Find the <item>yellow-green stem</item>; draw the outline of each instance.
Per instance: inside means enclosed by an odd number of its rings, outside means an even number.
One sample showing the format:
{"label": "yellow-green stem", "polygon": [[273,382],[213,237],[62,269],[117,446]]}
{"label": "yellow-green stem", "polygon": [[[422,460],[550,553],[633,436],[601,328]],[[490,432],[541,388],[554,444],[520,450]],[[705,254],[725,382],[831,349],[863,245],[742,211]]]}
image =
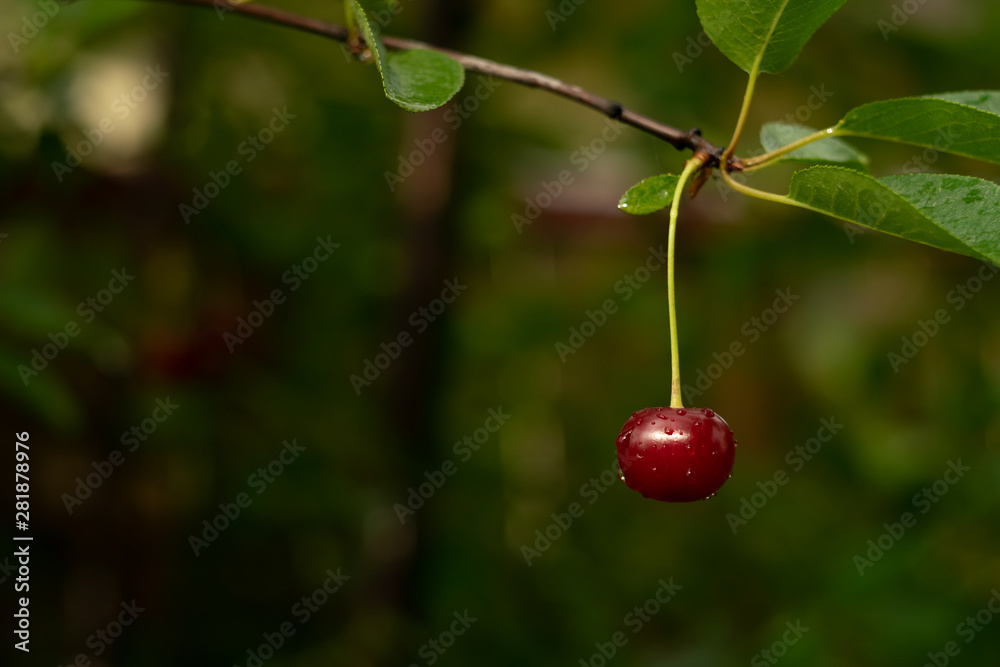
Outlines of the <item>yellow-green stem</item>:
{"label": "yellow-green stem", "polygon": [[802,147],[816,141],[826,138],[837,136],[838,125],[813,133],[779,148],[759,156],[743,160],[743,172],[749,172],[764,167],[769,163]]}
{"label": "yellow-green stem", "polygon": [[734,152],[744,129],[755,90],[755,86],[759,73],[760,58],[758,58],[749,74],[749,79],[745,90],[743,102],[741,108],[731,141],[721,156],[721,164],[725,165]]}
{"label": "yellow-green stem", "polygon": [[683,408],[682,400],[679,361],[679,346],[677,328],[675,288],[675,240],[679,206],[686,184],[692,173],[700,169],[704,162],[704,156],[696,155],[686,163],[677,183],[670,210],[668,240],[667,265],[669,317],[672,377],[670,406],[674,408]]}
{"label": "yellow-green stem", "polygon": [[800,206],[800,204],[786,196],[770,193],[752,188],[737,182],[726,170],[720,168],[720,172],[726,184],[734,190],[743,194],[759,199],[772,202],[791,205]]}
{"label": "yellow-green stem", "polygon": [[726,170],[720,170],[724,180],[731,188],[740,193],[758,199],[775,203],[784,204],[827,215],[831,215],[830,211],[825,211],[795,200],[789,196],[776,194],[763,191],[738,183]]}

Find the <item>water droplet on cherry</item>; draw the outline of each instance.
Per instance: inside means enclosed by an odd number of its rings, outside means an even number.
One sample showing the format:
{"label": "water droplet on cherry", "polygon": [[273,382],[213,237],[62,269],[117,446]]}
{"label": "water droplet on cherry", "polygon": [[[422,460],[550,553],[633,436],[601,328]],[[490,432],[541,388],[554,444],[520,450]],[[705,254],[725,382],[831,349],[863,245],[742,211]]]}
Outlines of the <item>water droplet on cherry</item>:
{"label": "water droplet on cherry", "polygon": [[731,476],[737,444],[731,430],[724,420],[712,411],[697,408],[672,410],[671,428],[655,427],[653,417],[666,421],[664,408],[649,408],[635,412],[623,427],[617,442],[619,477],[630,487],[648,498],[670,502],[682,502],[706,499],[714,496],[725,481]]}

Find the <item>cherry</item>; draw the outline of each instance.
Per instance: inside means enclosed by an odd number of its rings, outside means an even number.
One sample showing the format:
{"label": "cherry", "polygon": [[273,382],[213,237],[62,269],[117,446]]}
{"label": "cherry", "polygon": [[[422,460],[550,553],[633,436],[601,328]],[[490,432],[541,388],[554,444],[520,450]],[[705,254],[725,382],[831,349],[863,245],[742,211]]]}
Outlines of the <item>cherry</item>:
{"label": "cherry", "polygon": [[617,455],[622,478],[628,486],[648,498],[668,502],[685,502],[706,499],[714,495],[731,475],[737,443],[727,423],[710,409],[661,407],[644,409],[633,413],[623,426],[617,441]]}
{"label": "cherry", "polygon": [[677,182],[670,210],[668,237],[667,270],[672,381],[670,407],[649,408],[633,413],[623,426],[617,441],[617,454],[621,477],[629,487],[652,499],[669,502],[685,502],[706,499],[714,495],[731,474],[737,444],[727,423],[708,408],[683,409],[677,328],[674,269],[675,242],[679,205],[686,180],[705,165],[706,154],[699,152],[687,162]]}

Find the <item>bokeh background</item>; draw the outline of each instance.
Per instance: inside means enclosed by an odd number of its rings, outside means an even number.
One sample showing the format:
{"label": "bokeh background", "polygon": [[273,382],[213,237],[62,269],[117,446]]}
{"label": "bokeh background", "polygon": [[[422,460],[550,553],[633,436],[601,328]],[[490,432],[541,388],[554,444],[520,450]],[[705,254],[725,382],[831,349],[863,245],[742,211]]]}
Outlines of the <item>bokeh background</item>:
{"label": "bokeh background", "polygon": [[[611,479],[617,430],[634,409],[670,402],[666,275],[659,269],[627,300],[615,287],[665,241],[665,215],[635,218],[615,210],[620,193],[644,176],[680,169],[681,154],[629,127],[596,152],[606,119],[551,95],[505,82],[479,101],[473,75],[452,108],[411,116],[384,100],[374,68],[352,63],[332,41],[221,12],[159,3],[85,0],[58,8],[34,33],[23,23],[52,4],[7,0],[0,16],[0,404],[11,471],[14,432],[31,432],[32,649],[24,664],[171,665],[268,665],[742,665],[802,665],[923,664],[953,640],[961,652],[949,664],[993,665],[1000,650],[1000,618],[981,612],[1000,585],[1000,282],[985,282],[970,300],[948,295],[977,275],[981,263],[736,195],[711,181],[682,211],[677,272],[683,381],[694,387],[699,371],[720,376],[687,404],[713,408],[729,421],[740,443],[733,478],[708,502],[672,505],[648,501]],[[712,47],[703,48],[693,2],[570,3],[521,1],[404,0],[385,33],[416,37],[564,78],[680,128],[696,126],[719,144],[729,138],[746,77]],[[754,151],[759,124],[793,115],[815,128],[831,125],[855,104],[897,96],[997,87],[1000,5],[985,1],[848,2],[811,41],[790,72],[762,79],[741,154]],[[877,175],[924,169],[1000,178],[998,169],[909,147],[859,142]],[[556,348],[609,298],[619,308],[579,350],[562,360]],[[72,321],[80,331],[26,386],[18,369]],[[286,299],[231,353],[223,338],[278,288]],[[512,221],[565,169],[573,182],[520,234]],[[404,331],[413,341],[360,392],[350,380]],[[180,210],[232,160],[241,169],[187,225]],[[394,190],[385,178],[439,127],[447,138]],[[861,576],[856,562],[905,511],[917,519]],[[282,276],[313,253],[319,237],[341,245],[296,290]],[[196,555],[191,540],[241,494],[252,503]],[[904,365],[889,360],[941,308],[950,320]],[[816,436],[825,418],[843,426],[807,463],[794,467],[785,455]],[[122,463],[70,512],[66,498],[116,450]],[[80,308],[123,269],[136,277],[89,320]],[[449,279],[468,287],[425,328],[410,317],[439,297]],[[453,472],[404,523],[396,507],[444,467]],[[299,606],[339,570],[350,578],[304,622]],[[252,160],[244,142],[269,125],[276,108],[294,116]],[[281,8],[341,23],[340,2],[293,0]],[[789,478],[743,525],[733,520],[779,470]],[[145,610],[109,644],[95,638],[132,601]],[[259,476],[293,438],[305,450],[262,488]],[[638,626],[635,614],[670,579],[683,588]],[[799,297],[766,331],[753,323],[772,306],[777,289]],[[67,174],[52,165],[96,135],[102,140]],[[789,169],[754,175],[753,186],[783,192]],[[721,375],[710,365],[736,341],[746,348]],[[967,642],[957,625],[976,614],[993,620]],[[120,438],[142,424],[157,428],[131,452]],[[295,631],[276,652],[258,648],[285,623]],[[584,511],[566,531],[552,524],[574,502]],[[1,574],[5,609],[14,610],[10,560]],[[511,415],[495,433],[482,432],[492,409]],[[940,482],[951,461],[970,468],[955,484]],[[162,423],[147,421],[167,398],[178,406]],[[3,501],[4,536],[11,545],[13,500]],[[932,504],[914,498],[936,482],[945,493]],[[149,67],[168,73],[139,91]],[[454,445],[480,437],[478,452]],[[524,547],[546,548],[526,563]],[[476,618],[465,631],[454,614]]]}

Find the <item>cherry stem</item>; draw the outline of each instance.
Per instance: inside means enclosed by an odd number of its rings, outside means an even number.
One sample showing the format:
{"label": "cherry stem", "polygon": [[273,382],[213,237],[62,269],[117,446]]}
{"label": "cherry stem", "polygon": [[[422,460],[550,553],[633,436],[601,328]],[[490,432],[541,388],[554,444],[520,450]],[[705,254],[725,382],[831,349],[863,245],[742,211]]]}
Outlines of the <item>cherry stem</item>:
{"label": "cherry stem", "polygon": [[686,183],[692,174],[701,168],[704,164],[707,156],[699,152],[686,162],[676,186],[670,210],[668,239],[667,264],[668,294],[672,376],[670,407],[683,409],[679,360],[679,348],[677,326],[675,288],[675,239],[679,205]]}

